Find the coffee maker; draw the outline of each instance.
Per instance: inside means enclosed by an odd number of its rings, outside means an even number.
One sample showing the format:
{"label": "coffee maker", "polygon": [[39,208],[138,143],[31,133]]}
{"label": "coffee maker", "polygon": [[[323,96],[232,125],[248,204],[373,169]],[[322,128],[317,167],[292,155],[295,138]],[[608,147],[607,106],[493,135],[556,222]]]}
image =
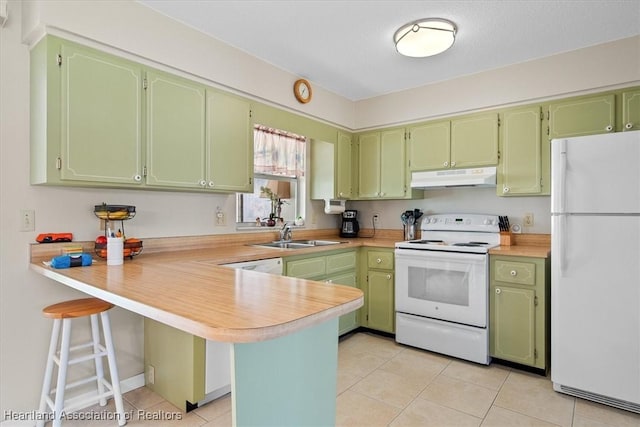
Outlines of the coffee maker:
{"label": "coffee maker", "polygon": [[357,237],[359,229],[359,225],[357,219],[357,210],[345,210],[342,214],[342,223],[340,231],[340,237]]}

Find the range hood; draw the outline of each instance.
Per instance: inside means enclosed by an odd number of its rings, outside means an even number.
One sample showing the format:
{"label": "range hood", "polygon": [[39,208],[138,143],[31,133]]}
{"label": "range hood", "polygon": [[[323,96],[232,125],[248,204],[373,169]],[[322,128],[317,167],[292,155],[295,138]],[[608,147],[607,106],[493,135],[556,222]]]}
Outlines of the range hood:
{"label": "range hood", "polygon": [[483,167],[481,168],[457,169],[452,169],[433,171],[413,172],[411,176],[411,188],[418,189],[430,189],[448,187],[468,187],[472,186],[485,187],[496,187],[496,167]]}

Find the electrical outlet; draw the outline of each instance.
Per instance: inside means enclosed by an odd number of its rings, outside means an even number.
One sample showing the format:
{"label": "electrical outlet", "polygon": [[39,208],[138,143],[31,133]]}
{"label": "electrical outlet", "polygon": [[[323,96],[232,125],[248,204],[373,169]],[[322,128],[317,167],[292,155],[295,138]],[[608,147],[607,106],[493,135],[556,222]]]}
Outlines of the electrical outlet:
{"label": "electrical outlet", "polygon": [[147,383],[152,385],[153,384],[155,383],[155,369],[153,365],[148,365],[147,374]]}
{"label": "electrical outlet", "polygon": [[218,207],[215,216],[216,214],[216,225],[218,226],[222,226],[226,225],[226,221],[224,212]]}
{"label": "electrical outlet", "polygon": [[33,210],[22,209],[20,212],[20,231],[26,232],[35,230],[35,211]]}
{"label": "electrical outlet", "polygon": [[374,213],[373,216],[373,223],[376,225],[380,224],[379,223],[380,217],[378,213]]}
{"label": "electrical outlet", "polygon": [[529,227],[533,226],[534,224],[534,218],[533,213],[525,213],[524,216],[523,221],[523,225]]}

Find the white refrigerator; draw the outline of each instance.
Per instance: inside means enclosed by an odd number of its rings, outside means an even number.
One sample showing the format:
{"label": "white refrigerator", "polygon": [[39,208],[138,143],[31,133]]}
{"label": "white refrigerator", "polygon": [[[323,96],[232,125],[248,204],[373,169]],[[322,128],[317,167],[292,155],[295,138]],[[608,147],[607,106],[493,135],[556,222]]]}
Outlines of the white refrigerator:
{"label": "white refrigerator", "polygon": [[551,341],[551,377],[554,390],[640,413],[640,131],[633,131],[553,140],[551,144],[552,156],[552,180],[551,203],[552,226]]}

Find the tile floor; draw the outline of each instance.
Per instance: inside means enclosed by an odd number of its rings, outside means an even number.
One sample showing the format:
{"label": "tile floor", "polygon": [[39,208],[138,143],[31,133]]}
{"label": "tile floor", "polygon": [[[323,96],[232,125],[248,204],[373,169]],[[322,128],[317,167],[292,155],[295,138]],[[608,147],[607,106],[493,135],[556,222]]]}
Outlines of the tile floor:
{"label": "tile floor", "polygon": [[[494,364],[487,367],[397,344],[392,339],[368,333],[358,333],[341,340],[339,347],[339,361],[337,411],[336,425],[345,427],[358,426],[439,426],[506,426],[640,427],[640,415],[616,409],[554,392],[549,378]],[[146,388],[140,388],[125,394],[125,411],[132,411],[133,416],[127,426],[199,426],[214,427],[231,425],[230,395],[226,396],[185,414]],[[175,414],[175,420],[151,420],[137,419],[138,411],[151,419],[156,414]],[[90,426],[114,426],[113,422],[97,421]],[[88,425],[84,422],[68,422],[64,425]]]}

